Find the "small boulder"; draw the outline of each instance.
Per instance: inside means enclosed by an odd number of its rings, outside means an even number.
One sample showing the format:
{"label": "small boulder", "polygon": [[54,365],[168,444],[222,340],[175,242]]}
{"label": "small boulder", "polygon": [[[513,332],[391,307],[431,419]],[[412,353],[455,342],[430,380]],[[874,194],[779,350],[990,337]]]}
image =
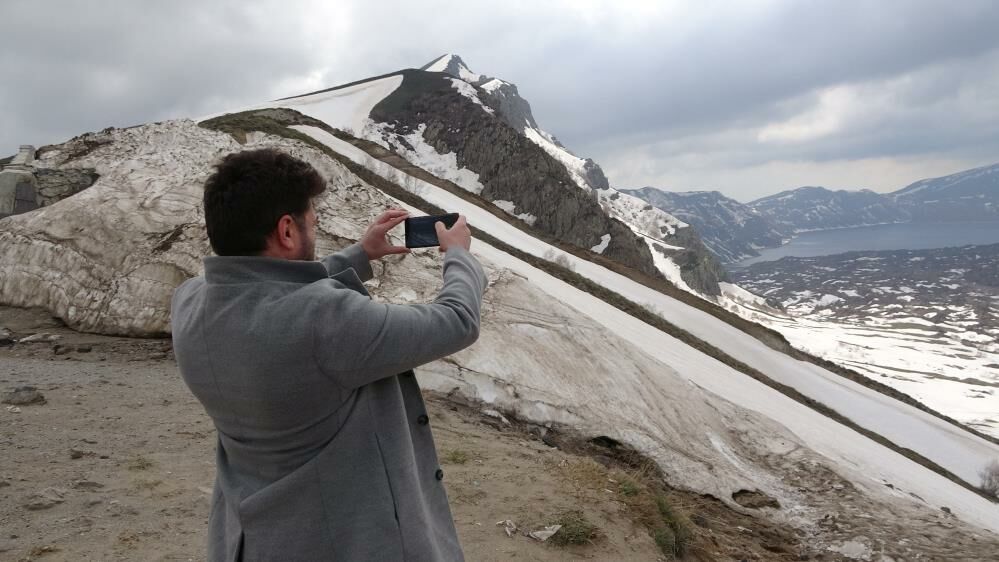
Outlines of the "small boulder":
{"label": "small boulder", "polygon": [[42,394],[35,387],[29,386],[18,387],[11,391],[4,393],[2,399],[2,403],[18,406],[41,404],[45,404],[46,400]]}
{"label": "small boulder", "polygon": [[0,347],[4,347],[13,345],[16,341],[13,337],[12,333],[8,330],[6,328],[0,327]]}
{"label": "small boulder", "polygon": [[779,509],[780,505],[777,500],[757,490],[748,490],[742,489],[732,494],[733,500],[741,506],[752,509],[769,508]]}

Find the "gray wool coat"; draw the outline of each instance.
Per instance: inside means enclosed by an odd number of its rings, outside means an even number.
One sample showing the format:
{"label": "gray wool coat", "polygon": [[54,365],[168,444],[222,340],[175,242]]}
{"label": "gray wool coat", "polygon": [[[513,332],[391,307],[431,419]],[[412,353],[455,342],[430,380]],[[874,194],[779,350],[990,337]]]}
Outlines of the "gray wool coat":
{"label": "gray wool coat", "polygon": [[445,490],[425,405],[412,368],[471,346],[478,336],[481,299],[488,280],[476,259],[463,248],[449,248],[444,259],[444,287],[432,304],[396,305],[373,302],[361,282],[373,276],[366,254],[356,245],[319,261],[292,261],[263,257],[206,257],[204,275],[186,281],[175,292],[171,306],[174,351],[182,377],[218,428],[217,472],[209,519],[208,558],[212,561],[266,561],[371,560],[444,561],[463,560]]}

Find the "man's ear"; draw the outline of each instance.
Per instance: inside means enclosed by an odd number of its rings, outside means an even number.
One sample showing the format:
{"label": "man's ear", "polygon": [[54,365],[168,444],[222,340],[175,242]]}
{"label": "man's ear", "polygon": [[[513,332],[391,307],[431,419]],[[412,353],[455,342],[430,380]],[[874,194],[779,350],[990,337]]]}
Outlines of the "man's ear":
{"label": "man's ear", "polygon": [[278,247],[284,250],[292,250],[295,246],[295,236],[297,235],[296,224],[293,217],[289,214],[285,214],[280,217],[275,230],[275,236]]}

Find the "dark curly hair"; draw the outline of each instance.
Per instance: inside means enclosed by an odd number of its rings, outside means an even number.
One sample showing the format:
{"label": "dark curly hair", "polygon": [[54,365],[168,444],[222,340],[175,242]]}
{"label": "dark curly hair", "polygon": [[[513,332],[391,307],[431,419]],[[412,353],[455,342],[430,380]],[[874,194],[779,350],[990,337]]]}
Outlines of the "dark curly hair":
{"label": "dark curly hair", "polygon": [[325,181],[310,164],[271,148],[232,153],[216,165],[216,170],[206,181],[203,199],[207,232],[212,248],[218,256],[241,256],[258,255],[265,249],[267,236],[276,228],[278,220],[285,214],[291,215],[301,225],[311,200],[326,189]]}

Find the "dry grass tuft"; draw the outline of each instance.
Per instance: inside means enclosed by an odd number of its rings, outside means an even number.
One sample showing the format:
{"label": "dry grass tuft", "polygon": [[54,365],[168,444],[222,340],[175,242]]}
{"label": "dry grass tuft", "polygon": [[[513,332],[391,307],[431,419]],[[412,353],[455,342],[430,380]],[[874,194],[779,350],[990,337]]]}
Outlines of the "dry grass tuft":
{"label": "dry grass tuft", "polygon": [[442,457],[442,461],[447,464],[455,464],[462,465],[467,463],[470,457],[465,451],[458,449],[453,449],[446,452]]}
{"label": "dry grass tuft", "polygon": [[578,510],[569,510],[561,513],[556,516],[554,523],[562,526],[549,540],[552,545],[559,546],[590,544],[601,537],[601,533],[597,526],[588,521],[583,513]]}

